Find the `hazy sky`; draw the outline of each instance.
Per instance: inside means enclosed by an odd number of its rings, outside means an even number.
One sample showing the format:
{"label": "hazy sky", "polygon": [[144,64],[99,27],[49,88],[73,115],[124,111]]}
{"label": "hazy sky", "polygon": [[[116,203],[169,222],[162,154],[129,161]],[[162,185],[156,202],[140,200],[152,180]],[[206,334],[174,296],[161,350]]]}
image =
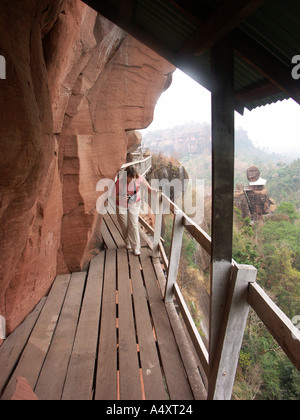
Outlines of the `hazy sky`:
{"label": "hazy sky", "polygon": [[[256,146],[270,149],[270,151],[280,153],[294,153],[296,158],[300,157],[300,106],[292,100],[289,100],[258,108],[250,112],[246,109],[244,117],[236,112],[236,126],[244,128],[248,133],[250,138]],[[169,90],[162,94],[155,111],[155,117],[153,122],[147,131],[150,131],[172,127],[192,121],[199,122],[211,122],[211,96],[209,92],[179,70],[177,70],[174,75],[173,82]]]}

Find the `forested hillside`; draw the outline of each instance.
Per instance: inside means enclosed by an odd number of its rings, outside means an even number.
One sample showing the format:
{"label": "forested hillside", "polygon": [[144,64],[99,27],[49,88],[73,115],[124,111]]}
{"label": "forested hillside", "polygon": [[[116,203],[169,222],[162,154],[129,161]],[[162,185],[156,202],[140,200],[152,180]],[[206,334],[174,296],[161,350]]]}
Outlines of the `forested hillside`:
{"label": "forested hillside", "polygon": [[268,180],[268,189],[272,197],[279,203],[286,201],[291,202],[295,206],[297,210],[300,210],[300,158],[291,164],[278,163],[275,167],[271,167],[267,169],[265,173]]}
{"label": "forested hillside", "polygon": [[[287,315],[291,319],[300,314],[300,226],[299,215],[295,211],[293,203],[283,202],[278,207],[276,214],[268,217],[262,222],[251,223],[250,219],[242,219],[240,210],[235,208],[234,241],[234,248],[233,257],[238,263],[254,265],[258,270],[258,283],[266,290],[269,295]],[[238,374],[234,391],[234,399],[281,400],[300,400],[300,374],[288,359],[260,321],[254,312],[251,312],[247,325],[243,347],[241,353]]]}

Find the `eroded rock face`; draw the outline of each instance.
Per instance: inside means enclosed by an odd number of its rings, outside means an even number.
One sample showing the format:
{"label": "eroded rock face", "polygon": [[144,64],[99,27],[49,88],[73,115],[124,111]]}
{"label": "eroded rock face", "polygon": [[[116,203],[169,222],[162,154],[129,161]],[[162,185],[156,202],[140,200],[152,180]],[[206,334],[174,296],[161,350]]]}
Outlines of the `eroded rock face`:
{"label": "eroded rock face", "polygon": [[0,312],[7,320],[8,331],[14,328],[47,291],[56,273],[56,254],[60,244],[60,226],[58,222],[62,215],[61,192],[55,157],[55,142],[52,126],[51,102],[48,90],[48,74],[43,58],[43,47],[42,42],[44,31],[51,29],[55,21],[60,5],[60,1],[24,1],[17,3],[3,0],[0,5],[0,26],[1,30],[0,45],[1,54],[6,58],[7,68],[7,79],[1,81],[0,110],[0,224],[1,228],[0,245],[1,266],[0,271]]}
{"label": "eroded rock face", "polygon": [[7,60],[7,80],[0,82],[0,224],[1,228],[0,245],[1,272],[0,283],[0,313],[7,319],[8,333],[15,328],[49,289],[56,274],[82,270],[101,245],[100,230],[101,219],[96,212],[96,201],[99,195],[96,191],[97,182],[103,178],[113,178],[126,159],[127,148],[133,146],[125,131],[144,128],[151,123],[155,104],[167,84],[174,67],[109,22],[78,0],[21,0],[16,7],[14,2],[2,0],[0,7],[0,52]]}

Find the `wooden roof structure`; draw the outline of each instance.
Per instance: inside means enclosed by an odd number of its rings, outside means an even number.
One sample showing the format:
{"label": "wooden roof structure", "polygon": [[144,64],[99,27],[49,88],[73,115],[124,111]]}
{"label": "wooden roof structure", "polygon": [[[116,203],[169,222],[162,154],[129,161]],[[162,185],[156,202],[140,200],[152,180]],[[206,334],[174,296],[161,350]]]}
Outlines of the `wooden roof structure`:
{"label": "wooden roof structure", "polygon": [[83,0],[88,4],[117,25],[184,71],[205,87],[211,91],[213,87],[210,64],[212,47],[225,38],[231,37],[234,50],[235,76],[234,86],[235,98],[235,109],[242,114],[245,108],[251,110],[260,106],[291,98],[300,103],[300,83],[291,76],[296,63],[292,61],[300,52],[300,3],[296,0],[130,0]]}

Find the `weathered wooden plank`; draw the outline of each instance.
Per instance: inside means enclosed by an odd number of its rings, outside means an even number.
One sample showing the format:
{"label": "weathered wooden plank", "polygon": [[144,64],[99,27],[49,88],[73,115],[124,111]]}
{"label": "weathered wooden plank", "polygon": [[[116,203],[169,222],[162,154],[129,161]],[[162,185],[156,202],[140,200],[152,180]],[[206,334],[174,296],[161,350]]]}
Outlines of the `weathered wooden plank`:
{"label": "weathered wooden plank", "polygon": [[[118,251],[117,260],[118,258],[118,291],[119,313],[119,356],[120,396],[121,400],[142,400],[142,395],[137,347],[136,334],[135,327],[130,284],[127,253],[125,249]],[[136,264],[139,263],[137,258]]]}
{"label": "weathered wooden plank", "polygon": [[116,225],[110,217],[108,214],[105,218],[105,221],[108,228],[118,248],[125,248],[125,244],[124,239]]}
{"label": "weathered wooden plank", "polygon": [[175,295],[176,299],[181,311],[182,316],[184,320],[191,339],[193,343],[200,361],[203,369],[207,377],[209,377],[209,355],[207,350],[203,342],[188,309],[184,299],[182,295],[178,285],[175,285]]}
{"label": "weathered wooden plank", "polygon": [[24,349],[27,343],[29,337],[44,305],[47,298],[43,298],[36,307],[33,311],[25,320],[6,340],[0,349],[0,398],[4,390],[5,386],[13,372]]}
{"label": "weathered wooden plank", "polygon": [[141,247],[149,247],[152,251],[153,249],[153,240],[149,237],[148,236],[146,232],[140,227],[139,230],[141,242]]}
{"label": "weathered wooden plank", "polygon": [[[212,252],[212,241],[209,235],[205,232],[190,218],[184,213],[183,214],[184,219],[183,224],[187,230],[203,248],[210,256]],[[183,211],[179,207],[170,200],[166,195],[162,194],[162,200],[165,205],[170,208],[170,211],[174,214],[177,212]]]}
{"label": "weathered wooden plank", "polygon": [[42,367],[56,327],[58,320],[69,284],[71,276],[69,275],[56,276],[57,277],[51,290],[38,320],[33,330],[25,349],[17,366],[2,396],[2,400],[10,400],[13,394],[16,384],[16,379],[19,375],[25,377],[29,383],[32,389],[34,389]]}
{"label": "weathered wooden plank", "polygon": [[105,244],[108,249],[117,249],[117,246],[113,239],[111,234],[108,228],[107,227],[105,220],[105,216],[102,221],[101,232],[103,239]]}
{"label": "weathered wooden plank", "polygon": [[149,248],[153,248],[153,246],[146,236],[146,234],[142,231],[141,227],[139,227],[140,239],[141,247],[148,247],[149,245]]}
{"label": "weathered wooden plank", "polygon": [[188,382],[178,349],[170,324],[166,309],[156,277],[154,269],[150,259],[150,255],[148,250],[142,249],[141,258],[145,281],[152,315],[159,348],[167,385],[170,397],[173,400],[193,400],[193,395]]}
{"label": "weathered wooden plank", "polygon": [[[108,208],[108,212],[107,217],[110,217],[112,221],[117,229],[122,239],[120,242],[120,244],[119,248],[124,248],[124,240],[122,230],[118,221],[118,218],[116,212],[116,208],[115,204],[110,201],[112,200],[109,200]],[[145,239],[143,235],[141,235],[141,246],[144,247],[148,246],[148,241],[146,240]],[[139,220],[141,221],[142,219],[140,216]]]}
{"label": "weathered wooden plank", "polygon": [[146,167],[150,167],[151,165],[152,160],[152,156],[149,156],[145,158],[144,159],[133,162],[131,162],[127,163],[122,166],[121,170],[125,170],[131,166],[135,166],[137,167],[144,163],[146,163]]}
{"label": "weathered wooden plank", "polygon": [[248,299],[249,303],[266,326],[270,332],[296,367],[300,372],[300,331],[294,326],[292,322],[269,297],[257,283],[250,284]]}
{"label": "weathered wooden plank", "polygon": [[84,297],[72,353],[65,382],[62,398],[62,400],[88,400],[92,399],[94,374],[95,368],[97,348],[102,297],[105,252],[102,252],[91,261],[87,281]]}
{"label": "weathered wooden plank", "polygon": [[265,76],[266,79],[270,81],[273,85],[277,86],[281,91],[285,92],[299,104],[300,104],[300,90],[298,81],[292,77],[290,77],[291,69],[283,63],[280,59],[275,56],[250,36],[240,29],[236,29],[234,33],[235,41],[235,50],[238,55],[242,57],[245,62],[249,64]]}
{"label": "weathered wooden plank", "polygon": [[93,399],[94,390],[93,387],[93,380],[95,371],[96,357],[96,351],[95,354],[90,353],[72,354],[68,371],[67,381],[64,389],[63,394],[61,399],[65,401],[89,401]]}
{"label": "weathered wooden plank", "polygon": [[[152,261],[156,276],[158,280],[159,286],[161,291],[164,291],[166,286],[166,278],[161,262],[159,258],[153,258]],[[168,266],[168,262],[165,266],[167,268]]]}
{"label": "weathered wooden plank", "polygon": [[106,255],[103,294],[103,300],[101,318],[101,326],[98,357],[96,383],[95,388],[95,400],[117,400],[117,341],[116,318],[116,251],[112,250],[107,250]]}
{"label": "weathered wooden plank", "polygon": [[35,392],[39,400],[60,400],[62,395],[63,388],[73,345],[76,331],[86,277],[86,273],[73,273],[71,279],[70,284],[54,336],[36,386]]}
{"label": "weathered wooden plank", "polygon": [[[166,271],[167,273],[169,265],[168,257],[167,257],[165,249],[162,243],[160,243],[159,246],[160,254],[162,261],[163,264]],[[159,258],[155,258],[154,260],[158,260],[159,262]],[[166,289],[161,289],[164,290]]]}
{"label": "weathered wooden plank", "polygon": [[134,18],[134,14],[136,5],[136,0],[121,0],[120,5],[120,14],[125,18],[123,19],[128,19],[130,20]]}
{"label": "weathered wooden plank", "polygon": [[147,300],[147,293],[144,286],[140,267],[139,260],[130,253],[130,266],[134,304],[137,330],[142,370],[145,393],[147,400],[167,400],[167,394],[165,389],[163,377],[158,354],[150,315]]}
{"label": "weathered wooden plank", "polygon": [[247,17],[253,13],[267,1],[265,0],[228,0],[223,2],[215,12],[189,40],[181,50],[181,53],[188,55],[200,55],[226,36],[242,23]]}
{"label": "weathered wooden plank", "polygon": [[242,344],[249,311],[249,306],[247,301],[249,284],[256,281],[257,271],[254,267],[245,265],[233,265],[233,272],[222,328],[220,333],[219,340],[214,359],[211,364],[211,372],[209,382],[208,399],[213,400],[231,400],[236,371],[238,364],[240,351]]}
{"label": "weathered wooden plank", "polygon": [[191,340],[189,340],[184,329],[177,312],[174,303],[167,303],[166,307],[170,321],[174,334],[182,359],[187,375],[193,394],[195,400],[207,400],[207,392],[204,386],[204,383],[201,377],[199,370],[199,361],[195,354]]}
{"label": "weathered wooden plank", "polygon": [[144,220],[142,216],[139,216],[139,221],[141,225],[145,228],[147,232],[153,236],[154,236],[154,229]]}
{"label": "weathered wooden plank", "polygon": [[172,302],[174,298],[174,286],[177,281],[178,271],[181,257],[181,253],[183,237],[184,230],[183,219],[183,213],[178,211],[174,216],[173,229],[171,246],[169,260],[167,281],[166,286],[164,298],[166,303]]}
{"label": "weathered wooden plank", "polygon": [[212,246],[211,239],[207,233],[202,229],[186,215],[184,215],[185,220],[184,221],[184,225],[186,229],[201,246],[211,257],[212,250]]}
{"label": "weathered wooden plank", "polygon": [[[189,372],[193,363],[193,357],[190,358],[189,355],[191,352],[190,346],[185,343],[182,347],[179,342],[184,340],[182,338],[185,334],[178,326],[181,322],[178,317],[175,307],[172,303],[166,305],[171,325],[185,366],[194,395],[196,400],[207,399],[203,397],[208,394],[204,388],[204,383],[207,387],[207,376],[209,371],[208,360],[209,358],[208,353],[202,340],[198,333],[194,322],[190,314],[186,304],[177,284],[175,284],[174,291],[175,298],[180,309],[190,340],[199,359],[201,375],[202,382],[200,383],[196,373],[191,375]],[[154,258],[153,263],[154,267],[160,286],[161,290],[165,290],[166,279],[160,261]],[[201,359],[203,365],[206,366],[206,373],[201,363]]]}
{"label": "weathered wooden plank", "polygon": [[216,44],[212,49],[212,74],[213,78],[212,101],[212,223],[212,256],[211,289],[210,332],[210,360],[213,360],[216,349],[222,323],[229,288],[232,258],[233,213],[234,191],[234,157],[235,141],[234,118],[234,54],[232,41],[230,36]]}
{"label": "weathered wooden plank", "polygon": [[[155,233],[153,228],[144,220],[142,216],[140,216],[139,219],[140,224],[146,229],[147,233],[151,235],[153,237],[154,237],[154,233]],[[161,236],[160,240],[163,244],[165,242],[163,238]],[[153,243],[151,246],[152,249],[153,245]]]}
{"label": "weathered wooden plank", "polygon": [[174,202],[173,203],[169,197],[167,197],[163,192],[162,195],[162,202],[165,207],[164,210],[165,211],[168,213],[170,212],[174,214],[175,214],[176,211],[181,211],[181,210]]}
{"label": "weathered wooden plank", "polygon": [[[109,213],[109,215],[111,218],[114,224],[119,232],[122,239],[121,241],[120,239],[120,244],[119,248],[124,248],[124,240],[122,232],[120,225],[118,221],[117,215],[114,213]],[[145,239],[143,235],[140,235],[141,246],[143,247],[148,246],[148,242]],[[141,234],[141,227],[140,229],[139,228]]]}
{"label": "weathered wooden plank", "polygon": [[155,193],[157,194],[156,203],[155,216],[156,214],[155,223],[154,235],[153,246],[153,257],[158,259],[160,254],[159,245],[162,232],[162,223],[163,211],[162,194],[160,191],[159,193]]}

